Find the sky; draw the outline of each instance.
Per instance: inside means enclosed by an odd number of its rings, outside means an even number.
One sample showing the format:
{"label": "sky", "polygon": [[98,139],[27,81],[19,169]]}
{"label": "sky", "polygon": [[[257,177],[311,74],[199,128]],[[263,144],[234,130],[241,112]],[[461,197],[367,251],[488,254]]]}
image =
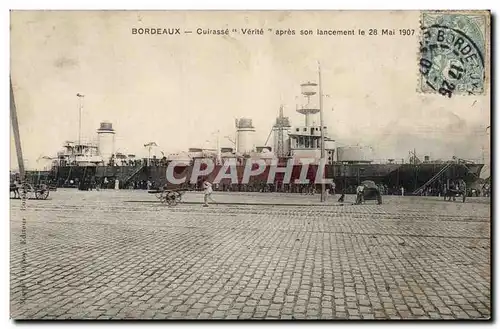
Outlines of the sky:
{"label": "sky", "polygon": [[[244,117],[251,118],[256,129],[255,144],[264,145],[281,104],[294,125],[303,125],[304,117],[294,111],[300,101],[300,83],[318,80],[318,60],[321,64],[325,123],[339,146],[359,144],[373,147],[377,159],[408,159],[408,151],[415,149],[418,156],[430,155],[434,159],[449,159],[455,155],[462,158],[489,161],[489,145],[486,127],[490,125],[490,104],[489,87],[484,95],[446,97],[418,92],[418,46],[419,12],[250,12],[72,11],[16,11],[11,13],[11,76],[19,120],[23,154],[29,168],[41,167],[39,157],[55,155],[65,140],[77,140],[79,107],[77,93],[85,94],[82,115],[82,140],[96,139],[96,131],[101,121],[111,121],[116,132],[116,151],[148,156],[144,144],[154,140],[165,153],[178,152],[193,147],[215,147],[215,130],[220,130],[221,146],[232,146],[223,136],[235,136],[234,119]],[[415,36],[299,36],[300,29],[393,29],[415,29]],[[197,29],[264,28],[265,35],[197,35]],[[148,27],[193,30],[192,34],[170,35],[133,35],[131,29]],[[277,36],[267,28],[296,30],[293,36]],[[17,167],[13,138],[11,136],[11,168]]]}

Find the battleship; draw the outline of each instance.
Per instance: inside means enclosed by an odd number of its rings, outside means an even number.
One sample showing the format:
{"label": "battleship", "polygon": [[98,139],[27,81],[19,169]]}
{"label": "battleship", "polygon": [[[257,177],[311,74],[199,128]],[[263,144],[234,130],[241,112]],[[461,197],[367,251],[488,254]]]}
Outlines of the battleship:
{"label": "battleship", "polygon": [[[337,146],[336,141],[330,137],[328,127],[317,124],[314,119],[320,111],[319,107],[314,105],[311,100],[318,92],[316,83],[307,82],[301,85],[301,92],[305,99],[305,104],[296,107],[296,111],[305,117],[302,125],[292,126],[290,119],[284,115],[283,106],[279,109],[279,113],[263,147],[254,144],[254,137],[256,130],[250,118],[240,118],[235,120],[236,139],[232,142],[234,147],[220,147],[218,135],[216,148],[191,148],[185,152],[164,155],[160,158],[155,157],[139,158],[132,154],[123,154],[115,150],[115,131],[111,122],[102,122],[97,130],[97,143],[66,142],[63,149],[53,160],[51,169],[43,173],[30,173],[47,180],[56,187],[73,187],[85,190],[97,186],[104,188],[135,189],[147,189],[165,186],[172,188],[177,187],[166,179],[166,167],[175,160],[175,176],[188,178],[186,182],[181,184],[183,188],[200,189],[202,180],[215,178],[228,160],[236,164],[238,183],[225,179],[214,187],[219,191],[272,191],[301,192],[305,190],[317,188],[316,184],[293,183],[300,175],[303,166],[308,165],[307,179],[314,183],[318,165],[323,157],[326,163],[324,175],[335,183],[335,192],[353,193],[360,181],[371,180],[380,186],[386,194],[399,194],[401,189],[416,195],[436,195],[441,193],[442,188],[459,179],[469,184],[477,181],[485,164],[476,163],[455,157],[447,161],[433,160],[425,154],[421,160],[414,150],[407,159],[388,159],[383,163],[375,163],[372,147],[360,145],[348,146]],[[193,163],[198,159],[210,159],[217,165],[206,177],[201,177],[194,183],[189,181],[193,171]],[[254,177],[246,184],[241,183],[246,160],[260,160],[266,162],[266,169],[260,174]],[[277,173],[272,182],[267,181],[273,159],[277,160],[278,166],[282,167],[289,163],[293,163],[291,183],[284,183],[282,173]],[[151,150],[156,144],[150,143],[143,145]],[[324,140],[324,156],[322,156],[321,144]]]}

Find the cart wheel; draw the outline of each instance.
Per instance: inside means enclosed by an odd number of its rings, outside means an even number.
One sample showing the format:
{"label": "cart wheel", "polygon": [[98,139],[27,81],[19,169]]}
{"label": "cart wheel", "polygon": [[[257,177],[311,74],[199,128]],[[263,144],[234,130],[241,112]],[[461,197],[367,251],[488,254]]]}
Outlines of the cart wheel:
{"label": "cart wheel", "polygon": [[173,192],[169,192],[166,194],[165,201],[168,206],[173,206],[177,205],[177,198],[175,193]]}
{"label": "cart wheel", "polygon": [[158,199],[163,200],[165,196],[164,195],[165,192],[163,191],[160,193],[156,193],[155,195]]}
{"label": "cart wheel", "polygon": [[42,188],[42,189],[35,191],[35,195],[36,199],[40,199],[45,200],[48,198],[49,194],[49,190],[45,187]]}
{"label": "cart wheel", "polygon": [[32,199],[34,190],[32,185],[28,183],[24,183],[20,189],[19,188],[19,192],[22,199],[22,195],[25,194],[25,198],[28,199]]}
{"label": "cart wheel", "polygon": [[178,205],[177,204],[177,200],[174,198],[169,198],[171,199],[167,199],[167,205],[171,207],[174,206]]}

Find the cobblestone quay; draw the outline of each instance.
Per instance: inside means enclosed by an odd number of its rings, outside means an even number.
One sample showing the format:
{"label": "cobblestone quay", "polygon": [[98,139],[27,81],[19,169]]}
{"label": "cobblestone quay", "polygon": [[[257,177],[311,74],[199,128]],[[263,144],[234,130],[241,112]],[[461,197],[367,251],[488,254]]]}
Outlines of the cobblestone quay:
{"label": "cobblestone quay", "polygon": [[59,189],[47,201],[27,200],[27,210],[21,211],[21,200],[11,200],[11,316],[16,319],[403,319],[488,319],[490,315],[490,200],[482,198],[468,198],[466,203],[445,201],[432,197],[385,197],[383,206],[371,201],[359,206],[353,206],[354,196],[348,195],[346,204],[338,204],[332,196],[324,205],[318,202],[320,196],[250,193],[214,193],[213,198],[220,203],[202,208],[203,194],[187,192],[184,203],[170,209],[145,191],[97,191],[87,192]]}

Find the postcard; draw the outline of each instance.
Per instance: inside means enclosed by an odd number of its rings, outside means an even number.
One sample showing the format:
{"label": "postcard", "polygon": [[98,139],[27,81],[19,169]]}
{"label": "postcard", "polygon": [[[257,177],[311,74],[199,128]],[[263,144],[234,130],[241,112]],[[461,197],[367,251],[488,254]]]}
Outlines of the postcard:
{"label": "postcard", "polygon": [[10,17],[10,100],[11,127],[10,178],[10,315],[12,319],[161,320],[487,320],[491,319],[491,175],[490,171],[491,109],[491,15],[489,11],[59,11],[12,10]]}

